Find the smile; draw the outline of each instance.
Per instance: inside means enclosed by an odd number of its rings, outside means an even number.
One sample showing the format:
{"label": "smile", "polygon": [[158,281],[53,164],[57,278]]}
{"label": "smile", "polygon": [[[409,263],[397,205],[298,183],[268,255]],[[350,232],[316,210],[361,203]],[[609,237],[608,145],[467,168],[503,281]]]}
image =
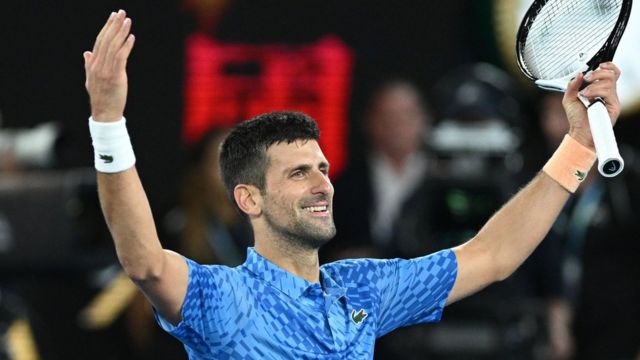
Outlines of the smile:
{"label": "smile", "polygon": [[320,213],[329,211],[326,205],[323,206],[315,206],[303,207],[303,210],[313,213]]}

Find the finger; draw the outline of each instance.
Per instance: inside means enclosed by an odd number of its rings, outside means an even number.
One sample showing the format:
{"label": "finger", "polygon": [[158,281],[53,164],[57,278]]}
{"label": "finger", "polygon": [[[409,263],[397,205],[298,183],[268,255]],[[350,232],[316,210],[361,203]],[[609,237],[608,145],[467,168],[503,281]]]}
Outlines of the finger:
{"label": "finger", "polygon": [[92,58],[92,54],[90,51],[86,51],[83,53],[83,57],[85,65],[85,87],[87,87],[88,89],[89,83],[89,73],[90,63]]}
{"label": "finger", "polygon": [[131,27],[131,18],[125,18],[122,23],[120,28],[111,41],[108,49],[107,50],[106,58],[108,62],[117,54],[122,47],[129,34]]}
{"label": "finger", "polygon": [[599,68],[613,71],[615,75],[616,80],[620,78],[621,75],[621,71],[619,67],[617,66],[612,62],[606,62],[599,65]]}
{"label": "finger", "polygon": [[587,97],[589,101],[593,103],[595,101],[599,99],[603,100],[609,114],[612,120],[616,119],[619,115],[620,111],[620,106],[619,99],[616,92],[615,88],[608,87],[595,85],[590,85],[589,87],[584,89],[585,92],[588,88],[588,91],[585,96]]}
{"label": "finger", "polygon": [[617,80],[617,76],[614,70],[610,69],[603,68],[599,68],[590,72],[585,75],[585,80],[591,83],[604,80],[614,82]]}
{"label": "finger", "polygon": [[116,13],[115,12],[111,12],[106,23],[96,37],[96,39],[94,43],[93,51],[95,54],[95,51],[98,47],[104,37],[104,35],[111,26],[115,17]]}
{"label": "finger", "polygon": [[565,92],[565,98],[568,99],[576,99],[578,95],[578,93],[583,82],[583,75],[582,73],[578,73],[575,78],[574,78],[568,83],[567,88]]}
{"label": "finger", "polygon": [[594,84],[590,85],[581,92],[590,102],[594,102],[598,99],[603,99],[606,106],[610,116],[613,121],[619,116],[620,110],[620,105],[619,100],[615,86],[607,85],[605,81],[601,81]]}
{"label": "finger", "polygon": [[135,42],[135,36],[131,33],[127,38],[125,42],[116,55],[115,60],[114,66],[116,71],[125,71],[127,61]]}
{"label": "finger", "polygon": [[104,36],[104,35],[110,26],[111,26],[116,15],[116,12],[111,12],[106,22],[103,26],[103,27],[100,31],[96,37],[96,41],[101,40]]}
{"label": "finger", "polygon": [[125,12],[123,10],[119,10],[111,20],[111,24],[105,31],[96,47],[93,52],[99,59],[106,55],[108,49],[114,37],[120,29],[124,20],[125,16]]}
{"label": "finger", "polygon": [[119,31],[126,16],[124,10],[119,10],[116,14],[112,20],[112,24],[105,32],[101,46],[102,45],[100,49],[106,51],[111,44],[112,41]]}
{"label": "finger", "polygon": [[87,68],[90,62],[92,57],[92,53],[89,51],[85,51],[83,54],[84,64],[85,62],[85,68]]}
{"label": "finger", "polygon": [[615,94],[617,80],[615,72],[612,70],[602,69],[598,69],[586,75],[585,78],[588,78],[589,84],[582,90],[581,94],[588,97],[595,96],[601,96],[601,94]]}
{"label": "finger", "polygon": [[580,92],[581,95],[587,98],[592,102],[597,98],[601,98],[605,100],[605,102],[609,102],[609,101],[613,96],[613,92],[612,88],[608,86],[598,85],[594,84],[587,87]]}

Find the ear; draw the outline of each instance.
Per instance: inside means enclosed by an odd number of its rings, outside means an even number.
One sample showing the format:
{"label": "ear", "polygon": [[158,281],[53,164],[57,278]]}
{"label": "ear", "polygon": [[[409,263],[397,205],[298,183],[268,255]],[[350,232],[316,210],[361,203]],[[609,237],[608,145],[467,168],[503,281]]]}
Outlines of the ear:
{"label": "ear", "polygon": [[262,211],[262,197],[259,189],[253,185],[239,184],[234,189],[234,198],[236,203],[240,209],[242,211],[250,217],[259,216]]}

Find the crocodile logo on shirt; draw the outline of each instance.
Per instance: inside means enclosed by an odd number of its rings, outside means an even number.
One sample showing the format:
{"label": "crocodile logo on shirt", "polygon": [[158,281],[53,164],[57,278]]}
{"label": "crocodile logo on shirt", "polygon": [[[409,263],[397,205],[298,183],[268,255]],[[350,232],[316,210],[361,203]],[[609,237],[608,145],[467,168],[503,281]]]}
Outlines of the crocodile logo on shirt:
{"label": "crocodile logo on shirt", "polygon": [[99,154],[99,158],[104,161],[105,165],[106,164],[112,163],[114,159],[113,158],[112,156],[108,155]]}
{"label": "crocodile logo on shirt", "polygon": [[577,177],[578,181],[582,182],[584,179],[586,175],[586,173],[579,170],[576,170],[576,173],[574,175]]}
{"label": "crocodile logo on shirt", "polygon": [[351,315],[351,320],[357,325],[361,324],[362,322],[368,315],[365,311],[364,309],[360,309],[357,313],[356,310],[352,310]]}

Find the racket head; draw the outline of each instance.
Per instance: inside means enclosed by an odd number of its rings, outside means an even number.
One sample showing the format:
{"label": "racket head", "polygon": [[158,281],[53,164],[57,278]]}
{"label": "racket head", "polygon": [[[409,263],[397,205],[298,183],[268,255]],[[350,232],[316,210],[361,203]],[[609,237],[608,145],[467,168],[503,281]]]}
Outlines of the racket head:
{"label": "racket head", "polygon": [[600,63],[612,60],[629,18],[632,4],[632,0],[535,0],[524,16],[518,31],[516,44],[517,64],[524,75],[531,80],[537,81],[537,85],[548,90],[564,91],[567,81],[579,72],[585,73],[597,68]]}

